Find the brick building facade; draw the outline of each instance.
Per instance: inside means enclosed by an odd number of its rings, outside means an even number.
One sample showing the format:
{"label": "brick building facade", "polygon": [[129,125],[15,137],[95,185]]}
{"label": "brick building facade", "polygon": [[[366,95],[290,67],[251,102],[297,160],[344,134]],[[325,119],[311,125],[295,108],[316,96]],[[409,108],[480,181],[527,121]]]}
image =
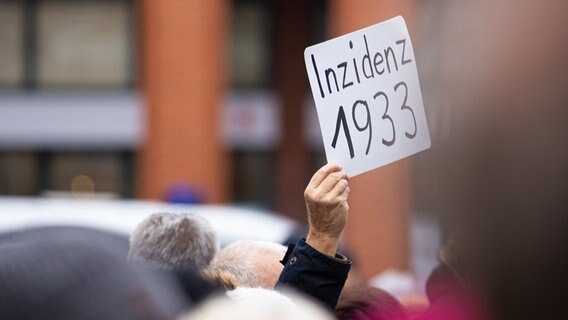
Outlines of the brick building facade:
{"label": "brick building facade", "polygon": [[[227,0],[157,1],[143,0],[141,7],[142,89],[147,110],[147,138],[139,157],[139,195],[145,198],[157,199],[163,196],[169,186],[179,182],[190,182],[204,191],[210,203],[224,203],[230,200],[232,180],[229,152],[219,136],[220,107],[229,87],[227,57],[227,44],[230,33],[229,17],[234,3]],[[313,43],[310,27],[320,8],[304,0],[270,1],[271,37],[273,51],[272,76],[273,89],[280,100],[282,111],[281,122],[282,138],[274,156],[273,174],[275,181],[275,208],[280,213],[300,219],[304,215],[303,190],[314,169],[311,153],[305,142],[301,124],[304,120],[303,106],[309,90],[303,62],[303,49]],[[411,165],[408,159],[354,179],[351,184],[350,215],[346,236],[360,262],[365,276],[372,276],[387,268],[409,268],[409,217],[412,207]],[[401,14],[412,24],[414,1],[358,0],[330,0],[325,3],[326,9],[327,38],[346,33]]]}

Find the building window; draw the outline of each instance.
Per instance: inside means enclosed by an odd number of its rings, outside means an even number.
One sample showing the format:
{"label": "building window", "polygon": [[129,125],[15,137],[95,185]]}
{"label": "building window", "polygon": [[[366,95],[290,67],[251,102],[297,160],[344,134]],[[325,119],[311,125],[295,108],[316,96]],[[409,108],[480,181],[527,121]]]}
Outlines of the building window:
{"label": "building window", "polygon": [[22,9],[21,2],[17,1],[1,1],[0,6],[0,87],[6,87],[11,88],[19,86],[23,80],[23,41],[22,36],[23,32]]}
{"label": "building window", "polygon": [[254,207],[269,208],[273,208],[275,199],[275,170],[274,165],[275,161],[273,152],[241,152],[237,151],[232,153],[233,189],[233,201],[237,203]]}
{"label": "building window", "polygon": [[39,87],[68,86],[125,86],[130,80],[129,70],[130,48],[129,5],[124,1],[63,1],[45,0],[39,2],[37,19],[37,79]]}
{"label": "building window", "polygon": [[36,194],[37,178],[37,159],[33,153],[29,152],[12,152],[8,153],[2,152],[0,155],[0,194],[6,195],[30,196]]}
{"label": "building window", "polygon": [[235,0],[232,13],[231,33],[231,82],[235,88],[241,88],[251,89],[267,87],[270,85],[271,72],[271,48],[270,39],[272,26],[270,15],[270,4],[266,1],[244,0]]}
{"label": "building window", "polygon": [[[73,191],[74,186],[85,186],[85,181],[91,181],[94,193],[101,192],[115,196],[130,197],[134,196],[134,158],[140,123],[140,108],[135,90],[136,84],[136,0],[0,0],[0,119],[15,125],[0,127],[0,191],[2,195],[43,195],[49,192],[63,193]],[[73,120],[81,122],[87,119],[90,126],[79,126]],[[112,131],[112,120],[123,121]],[[25,145],[17,140],[25,140]]]}
{"label": "building window", "polygon": [[128,159],[131,155],[118,153],[87,153],[65,152],[60,152],[50,155],[48,162],[48,169],[49,175],[44,189],[53,192],[70,192],[72,195],[78,191],[91,193],[104,194],[114,197],[124,196],[132,188],[124,178],[124,174],[131,169],[127,167],[129,162]]}
{"label": "building window", "polygon": [[136,45],[136,8],[134,0],[84,0],[80,1],[66,0],[2,0],[0,4],[0,78],[0,89],[24,88],[28,90],[41,89],[72,89],[128,88],[134,86],[136,77],[135,49]]}
{"label": "building window", "polygon": [[[232,86],[232,90],[224,110],[226,120],[223,124],[223,129],[242,129],[235,132],[228,132],[230,138],[227,144],[231,151],[232,173],[233,180],[232,191],[232,199],[235,203],[269,208],[274,206],[274,182],[273,175],[274,151],[276,147],[271,138],[258,136],[258,122],[250,119],[260,119],[262,115],[274,113],[278,106],[274,99],[267,99],[266,96],[271,96],[272,62],[272,44],[270,40],[272,31],[271,6],[270,1],[254,0],[234,0],[233,4],[230,29],[230,82]],[[259,142],[259,137],[269,141]],[[252,123],[241,124],[245,120]],[[249,131],[252,136],[246,136]]]}

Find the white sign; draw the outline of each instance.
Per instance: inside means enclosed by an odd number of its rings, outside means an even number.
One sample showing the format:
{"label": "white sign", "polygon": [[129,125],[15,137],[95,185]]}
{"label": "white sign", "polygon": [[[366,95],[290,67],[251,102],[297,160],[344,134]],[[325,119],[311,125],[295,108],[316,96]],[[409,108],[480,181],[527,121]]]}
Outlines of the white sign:
{"label": "white sign", "polygon": [[277,98],[272,94],[265,92],[233,92],[228,98],[223,108],[221,123],[222,135],[227,146],[233,150],[271,150],[277,148],[280,142],[281,134],[280,117],[280,106]]}
{"label": "white sign", "polygon": [[404,19],[400,16],[387,21],[307,48],[304,54],[307,71],[315,102],[328,161],[341,164],[351,177],[401,159],[430,147],[430,137],[425,114],[415,58],[412,45]]}

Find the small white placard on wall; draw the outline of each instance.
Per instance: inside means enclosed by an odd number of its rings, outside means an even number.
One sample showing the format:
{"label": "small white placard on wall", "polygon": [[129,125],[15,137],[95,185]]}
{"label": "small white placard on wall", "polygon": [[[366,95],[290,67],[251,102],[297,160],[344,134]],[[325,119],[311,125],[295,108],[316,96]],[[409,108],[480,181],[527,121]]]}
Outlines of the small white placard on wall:
{"label": "small white placard on wall", "polygon": [[399,16],[392,19],[307,48],[304,55],[309,80],[316,107],[323,138],[327,160],[331,162],[339,163],[351,177],[407,157],[430,147],[430,137],[424,108],[415,58],[411,41],[404,19]]}
{"label": "small white placard on wall", "polygon": [[279,145],[281,136],[281,128],[280,121],[281,117],[279,101],[275,95],[269,92],[232,92],[223,107],[221,125],[222,135],[225,143],[231,150],[260,151],[264,151],[276,149]]}

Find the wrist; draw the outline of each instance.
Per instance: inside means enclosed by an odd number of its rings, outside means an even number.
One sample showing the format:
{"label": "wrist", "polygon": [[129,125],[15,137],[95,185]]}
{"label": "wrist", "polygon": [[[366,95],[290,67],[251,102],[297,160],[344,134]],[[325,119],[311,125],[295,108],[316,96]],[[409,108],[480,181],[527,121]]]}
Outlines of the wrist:
{"label": "wrist", "polygon": [[335,257],[338,249],[339,241],[339,236],[335,236],[323,234],[316,231],[310,230],[308,233],[306,240],[306,243],[321,253],[331,257]]}

